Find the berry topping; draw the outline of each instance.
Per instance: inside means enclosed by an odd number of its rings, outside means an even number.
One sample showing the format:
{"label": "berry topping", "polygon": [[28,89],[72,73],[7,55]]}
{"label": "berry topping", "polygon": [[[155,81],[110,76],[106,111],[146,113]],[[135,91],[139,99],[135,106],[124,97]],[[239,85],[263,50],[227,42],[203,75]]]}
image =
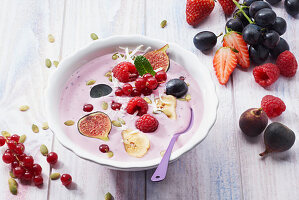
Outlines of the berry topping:
{"label": "berry topping", "polygon": [[109,146],[106,144],[102,144],[99,146],[99,150],[103,153],[107,153],[109,150]]}
{"label": "berry topping", "polygon": [[112,101],[111,105],[111,109],[114,110],[120,110],[120,109],[122,105],[123,104],[119,103]]}
{"label": "berry topping", "polygon": [[71,175],[67,174],[63,174],[61,177],[61,181],[64,186],[68,186],[69,185],[72,183],[72,179]]}
{"label": "berry topping", "polygon": [[153,90],[157,88],[158,86],[158,81],[155,79],[157,78],[151,77],[147,79],[147,83],[146,84],[148,88]]}
{"label": "berry topping", "polygon": [[132,93],[131,91],[131,96],[134,97],[142,95],[141,94],[141,92],[136,89],[133,89]]}
{"label": "berry topping", "polygon": [[128,82],[133,81],[138,77],[138,72],[134,65],[132,63],[128,62],[121,62],[113,68],[112,73],[113,71],[113,76],[119,80],[120,82],[124,82],[124,83]]}
{"label": "berry topping", "polygon": [[152,90],[146,87],[147,88],[145,88],[141,91],[144,96],[147,96],[152,94]]}
{"label": "berry topping", "polygon": [[165,71],[158,71],[155,75],[156,80],[160,83],[165,82],[167,79],[167,75]]}
{"label": "berry topping", "polygon": [[93,109],[93,105],[91,104],[85,104],[83,107],[83,111],[86,112],[91,112]]}
{"label": "berry topping", "polygon": [[56,163],[58,159],[58,155],[54,152],[50,152],[47,156],[47,162],[50,164],[55,164]]}
{"label": "berry topping", "polygon": [[142,78],[146,79],[144,80],[146,81],[149,79],[147,78],[152,78],[153,76],[149,73],[145,73],[147,74],[144,74]]}
{"label": "berry topping", "polygon": [[193,26],[195,26],[197,25],[207,17],[208,17],[214,8],[215,4],[216,3],[212,0],[187,0],[186,9],[186,19],[187,23]]}
{"label": "berry topping", "polygon": [[232,0],[221,0],[217,1],[219,2],[223,10],[226,15],[231,15],[234,11],[236,6]]}
{"label": "berry topping", "polygon": [[290,51],[286,50],[277,57],[276,64],[277,66],[280,70],[281,75],[288,77],[293,77],[296,73],[298,66],[297,62],[295,57]]}
{"label": "berry topping", "polygon": [[256,82],[263,87],[266,87],[272,85],[279,77],[280,73],[279,68],[275,65],[270,63],[266,63],[266,64],[259,66],[255,67],[253,70],[253,75],[255,79]]}
{"label": "berry topping", "polygon": [[120,88],[119,88],[115,90],[115,95],[118,96],[122,96],[124,94],[122,89]]}
{"label": "berry topping", "polygon": [[136,121],[136,128],[140,130],[141,131],[146,133],[153,132],[157,129],[159,124],[158,120],[154,117],[148,114],[146,114],[142,116]]}
{"label": "berry topping", "polygon": [[264,112],[265,111],[267,115],[267,116],[271,118],[279,116],[283,112],[286,110],[286,106],[283,101],[279,98],[271,95],[268,95],[264,96],[261,102],[261,106]]}
{"label": "berry topping", "polygon": [[127,108],[126,106],[127,113],[132,114],[134,114],[137,110],[138,112],[137,116],[141,116],[147,113],[148,109],[148,104],[143,98],[139,97],[133,97],[128,103]]}
{"label": "berry topping", "polygon": [[143,78],[140,77],[136,79],[135,84],[136,90],[141,91],[145,88],[146,88],[146,80],[147,79]]}
{"label": "berry topping", "polygon": [[133,89],[132,85],[128,83],[127,83],[125,84],[124,84],[122,89],[124,94],[128,96],[130,95]]}

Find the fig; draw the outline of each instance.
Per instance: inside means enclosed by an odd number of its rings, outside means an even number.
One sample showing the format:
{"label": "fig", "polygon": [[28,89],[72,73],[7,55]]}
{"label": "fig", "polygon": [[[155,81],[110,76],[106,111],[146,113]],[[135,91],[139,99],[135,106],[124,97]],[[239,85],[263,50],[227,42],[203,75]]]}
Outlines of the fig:
{"label": "fig", "polygon": [[109,85],[103,84],[100,84],[93,86],[90,91],[90,96],[93,98],[98,98],[100,97],[109,95],[112,91],[112,89]]}
{"label": "fig", "polygon": [[88,137],[95,138],[103,140],[109,140],[108,135],[110,132],[112,127],[110,118],[109,117],[107,114],[97,111],[99,112],[96,112],[86,115],[79,120],[77,125],[80,133],[81,134]]}
{"label": "fig", "polygon": [[144,56],[150,63],[154,70],[161,68],[163,69],[163,71],[167,72],[170,64],[170,61],[168,56],[166,52],[166,51],[169,47],[169,45],[167,44],[161,48],[157,50],[151,51],[145,54]]}
{"label": "fig", "polygon": [[244,134],[248,136],[253,137],[260,135],[266,127],[268,123],[268,118],[265,112],[260,108],[251,108],[242,113],[241,117],[240,115],[239,124],[240,128]]}
{"label": "fig", "polygon": [[286,126],[278,122],[272,122],[266,129],[264,133],[264,141],[266,148],[266,150],[258,155],[263,156],[271,152],[281,152],[289,150],[293,145],[295,141],[295,135],[293,131]]}

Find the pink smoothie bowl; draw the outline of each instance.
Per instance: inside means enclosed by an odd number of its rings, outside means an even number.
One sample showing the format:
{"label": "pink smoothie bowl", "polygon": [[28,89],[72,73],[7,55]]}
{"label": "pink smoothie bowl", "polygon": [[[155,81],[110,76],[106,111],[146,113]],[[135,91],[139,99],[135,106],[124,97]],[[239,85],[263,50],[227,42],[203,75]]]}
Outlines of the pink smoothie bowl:
{"label": "pink smoothie bowl", "polygon": [[77,70],[85,64],[96,58],[109,53],[113,53],[120,49],[118,47],[127,47],[133,49],[140,45],[143,45],[145,50],[148,46],[152,49],[157,49],[166,44],[169,44],[168,54],[171,59],[183,66],[193,77],[197,82],[202,92],[202,101],[203,107],[202,120],[197,130],[192,136],[188,142],[178,149],[172,152],[170,159],[171,163],[203,141],[208,134],[215,122],[217,113],[218,101],[215,89],[215,86],[211,78],[210,73],[206,66],[200,61],[196,55],[176,44],[139,35],[123,35],[121,36],[113,36],[103,39],[95,41],[62,60],[59,65],[56,71],[50,76],[48,86],[46,90],[46,115],[50,128],[62,145],[74,152],[77,155],[82,158],[95,162],[112,169],[128,171],[135,171],[151,169],[156,167],[160,162],[162,157],[158,157],[151,160],[148,160],[136,162],[132,161],[128,162],[115,161],[108,158],[102,158],[90,152],[74,143],[69,136],[64,132],[63,125],[60,120],[60,115],[59,108],[62,92],[65,85],[70,76]]}

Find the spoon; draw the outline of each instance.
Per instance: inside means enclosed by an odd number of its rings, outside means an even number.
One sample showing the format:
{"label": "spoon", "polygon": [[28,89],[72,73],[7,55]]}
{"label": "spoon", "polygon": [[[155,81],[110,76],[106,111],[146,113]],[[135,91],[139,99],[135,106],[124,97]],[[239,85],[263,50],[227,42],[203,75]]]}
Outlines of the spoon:
{"label": "spoon", "polygon": [[182,134],[186,133],[192,127],[193,121],[193,111],[191,107],[191,116],[190,121],[186,129],[173,135],[173,136],[163,157],[160,163],[154,173],[152,177],[151,176],[151,181],[156,182],[161,181],[165,179],[168,167],[168,165],[171,153],[174,145],[178,137]]}

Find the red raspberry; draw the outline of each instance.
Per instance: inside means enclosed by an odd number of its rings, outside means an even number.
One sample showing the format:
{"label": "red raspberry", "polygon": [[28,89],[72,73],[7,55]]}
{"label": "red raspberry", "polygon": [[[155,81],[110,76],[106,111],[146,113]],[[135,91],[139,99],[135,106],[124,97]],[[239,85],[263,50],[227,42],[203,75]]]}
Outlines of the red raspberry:
{"label": "red raspberry", "polygon": [[137,116],[142,116],[142,115],[147,113],[148,109],[148,105],[146,101],[143,98],[139,97],[133,97],[128,103],[127,108],[126,106],[127,113],[132,114],[134,114],[137,110],[138,112]]}
{"label": "red raspberry", "polygon": [[284,76],[289,77],[293,77],[296,73],[298,66],[295,56],[289,51],[287,50],[283,52],[277,57],[276,64],[280,70],[280,73]]}
{"label": "red raspberry", "polygon": [[279,78],[280,72],[279,68],[275,65],[271,63],[266,63],[266,64],[259,66],[255,67],[253,70],[253,75],[255,79],[256,82],[263,87],[266,87],[271,85]]}
{"label": "red raspberry", "polygon": [[283,101],[279,98],[271,95],[267,95],[265,96],[264,96],[261,102],[261,106],[264,111],[265,111],[269,118],[277,117],[278,116],[283,112],[286,110],[286,106]]}
{"label": "red raspberry", "polygon": [[147,133],[152,132],[153,132],[157,129],[159,124],[158,120],[149,114],[146,114],[142,116],[136,121],[136,128],[143,132]]}
{"label": "red raspberry", "polygon": [[132,63],[128,62],[121,62],[113,68],[112,73],[113,71],[113,76],[119,80],[119,81],[124,83],[136,80],[136,79],[138,76],[138,72],[134,65]]}

